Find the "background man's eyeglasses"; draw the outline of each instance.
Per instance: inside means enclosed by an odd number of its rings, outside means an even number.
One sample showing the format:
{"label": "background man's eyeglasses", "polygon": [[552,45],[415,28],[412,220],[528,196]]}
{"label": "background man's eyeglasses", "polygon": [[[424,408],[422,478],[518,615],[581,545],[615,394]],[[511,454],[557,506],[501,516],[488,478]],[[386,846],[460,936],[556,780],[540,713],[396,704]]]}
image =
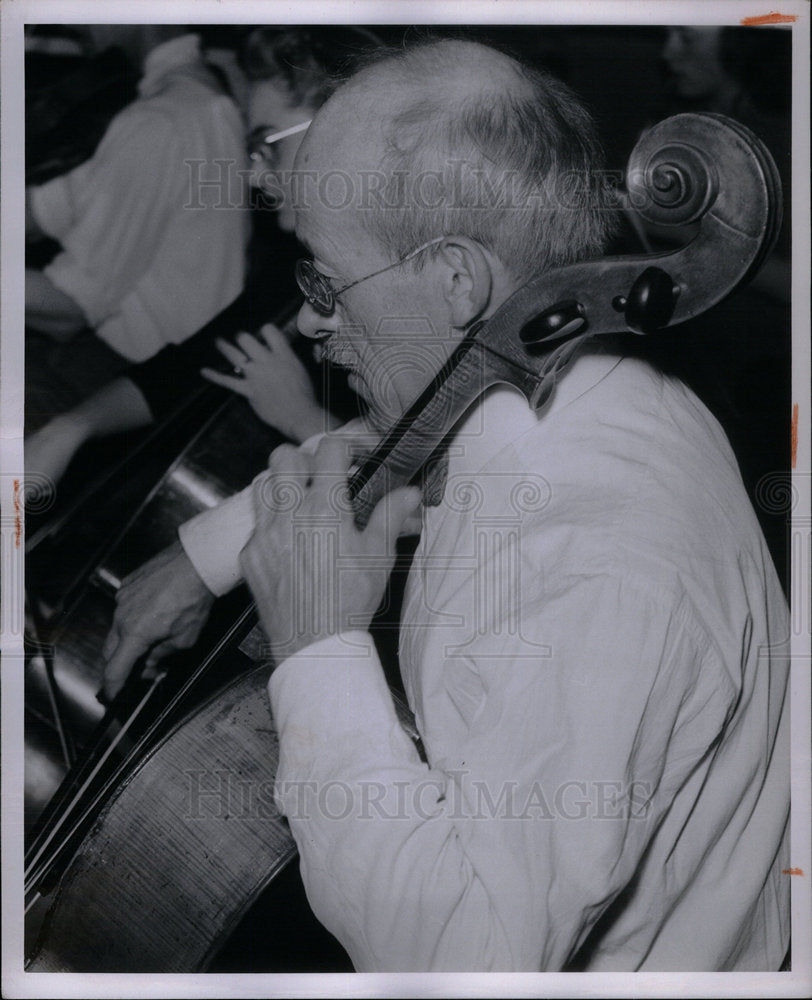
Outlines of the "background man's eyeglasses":
{"label": "background man's eyeglasses", "polygon": [[319,314],[326,317],[331,316],[335,310],[335,301],[338,296],[359,284],[407,262],[429,247],[442,241],[446,236],[441,236],[428,241],[398,260],[347,284],[336,290],[330,278],[318,271],[311,259],[299,259],[295,267],[295,276],[300,290],[310,306]]}
{"label": "background man's eyeglasses", "polygon": [[276,164],[278,154],[273,145],[286,137],[302,132],[307,129],[311,123],[311,119],[279,131],[269,131],[269,127],[262,125],[253,129],[249,135],[247,143],[249,156],[253,164],[257,166],[264,165],[272,169]]}

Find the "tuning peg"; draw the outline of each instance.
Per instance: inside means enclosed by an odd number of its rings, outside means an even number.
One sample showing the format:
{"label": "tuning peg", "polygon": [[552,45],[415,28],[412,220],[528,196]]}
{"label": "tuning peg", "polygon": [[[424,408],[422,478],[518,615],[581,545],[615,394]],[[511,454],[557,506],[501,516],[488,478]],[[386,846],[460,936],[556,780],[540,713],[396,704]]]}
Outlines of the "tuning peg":
{"label": "tuning peg", "polygon": [[648,267],[635,281],[626,299],[619,297],[613,304],[624,311],[626,323],[631,330],[640,333],[651,333],[666,326],[671,318],[680,289],[666,272],[656,267]]}
{"label": "tuning peg", "polygon": [[539,344],[549,340],[558,340],[581,332],[586,329],[588,322],[585,309],[581,303],[573,298],[556,303],[528,322],[520,331],[520,341],[527,345]]}

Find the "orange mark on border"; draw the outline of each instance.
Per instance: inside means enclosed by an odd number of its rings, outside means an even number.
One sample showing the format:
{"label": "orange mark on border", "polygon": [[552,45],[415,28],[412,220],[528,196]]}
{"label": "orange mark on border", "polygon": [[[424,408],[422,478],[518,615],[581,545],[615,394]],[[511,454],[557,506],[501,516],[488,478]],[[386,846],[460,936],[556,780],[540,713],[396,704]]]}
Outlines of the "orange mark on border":
{"label": "orange mark on border", "polygon": [[13,497],[15,517],[15,547],[19,548],[21,540],[22,528],[20,514],[20,482],[16,478],[13,483]]}
{"label": "orange mark on border", "polygon": [[782,874],[789,875],[799,875],[803,876],[804,874],[803,870],[798,867],[796,868],[782,869]]}
{"label": "orange mark on border", "polygon": [[799,406],[796,402],[793,406],[791,425],[791,468],[795,470],[796,466],[798,435]]}
{"label": "orange mark on border", "polygon": [[771,12],[767,14],[742,18],[739,23],[744,26],[761,26],[777,24],[785,24],[794,23],[797,19],[799,15],[787,15],[776,12]]}

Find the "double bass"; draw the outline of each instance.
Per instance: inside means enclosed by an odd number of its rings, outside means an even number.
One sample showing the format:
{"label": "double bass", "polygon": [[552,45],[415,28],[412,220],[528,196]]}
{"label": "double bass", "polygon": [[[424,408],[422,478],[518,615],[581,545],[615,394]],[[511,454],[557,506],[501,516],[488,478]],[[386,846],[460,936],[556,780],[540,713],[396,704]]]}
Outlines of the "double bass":
{"label": "double bass", "polygon": [[[73,821],[55,817],[55,829],[30,858],[27,892],[32,900],[44,882],[52,858],[68,855],[43,928],[27,965],[28,971],[188,972],[206,969],[243,913],[296,854],[285,820],[276,812],[272,792],[278,749],[265,689],[272,662],[254,611],[247,607],[203,667],[226,656],[236,658],[236,677],[184,719],[170,712],[168,726],[158,738],[136,740],[133,764],[111,779],[91,804],[69,802],[75,812],[93,820],[75,847],[69,836]],[[541,407],[571,360],[590,338],[620,332],[652,337],[707,310],[759,269],[775,242],[781,218],[781,192],[776,168],[764,145],[741,124],[714,114],[684,114],[665,120],[645,133],[631,154],[626,188],[640,216],[660,225],[697,227],[688,244],[670,252],[610,257],[577,263],[542,273],[512,295],[490,318],[475,323],[428,387],[349,478],[357,526],[364,527],[377,502],[391,489],[415,481],[437,456],[460,417],[492,384],[509,383],[523,392],[532,408]],[[401,723],[410,730],[408,707],[400,705]]]}

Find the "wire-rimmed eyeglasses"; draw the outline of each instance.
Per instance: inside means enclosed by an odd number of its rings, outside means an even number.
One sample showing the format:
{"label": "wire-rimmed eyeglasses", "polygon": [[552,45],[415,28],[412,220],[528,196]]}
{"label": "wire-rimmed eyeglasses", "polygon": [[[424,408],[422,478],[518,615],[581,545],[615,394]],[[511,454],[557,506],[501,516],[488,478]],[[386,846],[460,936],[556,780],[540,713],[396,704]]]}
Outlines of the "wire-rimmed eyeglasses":
{"label": "wire-rimmed eyeglasses", "polygon": [[251,162],[257,166],[262,165],[272,169],[276,164],[277,154],[273,144],[292,135],[305,131],[311,125],[311,119],[282,130],[276,131],[269,131],[268,126],[261,125],[253,129],[250,133],[247,140],[248,152]]}
{"label": "wire-rimmed eyeglasses", "polygon": [[338,296],[361,283],[392,269],[412,259],[427,248],[440,242],[447,237],[441,236],[428,241],[398,260],[336,289],[333,285],[331,279],[316,268],[312,259],[301,259],[296,262],[295,273],[298,287],[310,306],[323,317],[330,317],[335,312],[335,301]]}

